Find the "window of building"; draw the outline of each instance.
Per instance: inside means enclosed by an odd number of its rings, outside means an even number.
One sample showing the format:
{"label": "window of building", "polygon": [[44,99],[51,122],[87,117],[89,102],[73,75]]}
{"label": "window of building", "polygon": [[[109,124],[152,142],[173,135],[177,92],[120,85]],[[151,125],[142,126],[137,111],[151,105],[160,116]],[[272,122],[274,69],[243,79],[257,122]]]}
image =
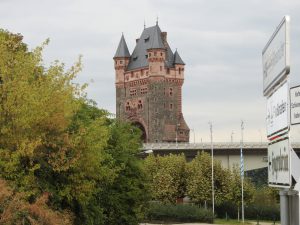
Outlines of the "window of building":
{"label": "window of building", "polygon": [[149,41],[149,35],[148,37],[144,39],[145,43]]}
{"label": "window of building", "polygon": [[179,68],[179,74],[181,74],[181,68]]}
{"label": "window of building", "polygon": [[163,53],[160,53],[161,56],[163,56]]}
{"label": "window of building", "polygon": [[121,59],[120,64],[123,64],[123,61]]}
{"label": "window of building", "polygon": [[148,55],[145,55],[146,60],[148,57]]}
{"label": "window of building", "polygon": [[173,88],[169,88],[169,96],[172,96],[173,94]]}
{"label": "window of building", "polygon": [[170,108],[172,111],[173,107],[173,104],[171,102],[170,104]]}
{"label": "window of building", "polygon": [[135,89],[130,89],[130,96],[136,96],[137,94],[137,90]]}
{"label": "window of building", "polygon": [[170,74],[170,70],[171,69],[167,68],[167,74]]}
{"label": "window of building", "polygon": [[141,100],[139,100],[138,103],[138,109],[141,109],[139,110],[143,109],[143,105]]}
{"label": "window of building", "polygon": [[154,55],[155,56],[157,56],[157,52],[155,50]]}
{"label": "window of building", "polygon": [[149,53],[149,57],[151,57],[151,53]]}
{"label": "window of building", "polygon": [[133,61],[136,61],[138,58],[138,56],[134,56],[136,57],[133,57]]}
{"label": "window of building", "polygon": [[128,101],[126,104],[126,111],[130,111],[130,103]]}
{"label": "window of building", "polygon": [[148,90],[148,88],[146,87],[142,87],[140,90],[141,95],[142,94],[146,94]]}
{"label": "window of building", "polygon": [[162,71],[162,66],[160,66],[160,71]]}

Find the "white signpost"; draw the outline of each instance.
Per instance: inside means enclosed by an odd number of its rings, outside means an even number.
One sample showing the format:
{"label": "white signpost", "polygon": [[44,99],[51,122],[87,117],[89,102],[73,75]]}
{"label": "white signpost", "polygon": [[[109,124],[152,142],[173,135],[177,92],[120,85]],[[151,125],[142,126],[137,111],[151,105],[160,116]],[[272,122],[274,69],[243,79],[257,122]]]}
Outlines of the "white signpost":
{"label": "white signpost", "polygon": [[286,137],[275,143],[270,144],[268,148],[268,157],[269,165],[268,174],[269,186],[280,187],[290,187],[291,185],[290,159],[290,154],[289,139]]}
{"label": "white signpost", "polygon": [[289,74],[290,70],[290,52],[289,54],[290,41],[289,30],[290,20],[289,16],[285,16],[271,37],[267,44],[263,50],[262,54],[263,74],[263,92],[265,96],[269,95],[272,89],[286,78],[287,74]]}
{"label": "white signpost", "polygon": [[300,124],[300,86],[298,86],[290,89],[290,94],[291,108],[290,115],[291,125],[293,125]]}
{"label": "white signpost", "polygon": [[286,82],[274,93],[268,98],[267,99],[267,116],[266,120],[267,126],[267,134],[268,138],[273,136],[288,129],[289,125],[289,112],[288,108],[289,104],[288,105],[289,99],[289,86],[287,82]]}

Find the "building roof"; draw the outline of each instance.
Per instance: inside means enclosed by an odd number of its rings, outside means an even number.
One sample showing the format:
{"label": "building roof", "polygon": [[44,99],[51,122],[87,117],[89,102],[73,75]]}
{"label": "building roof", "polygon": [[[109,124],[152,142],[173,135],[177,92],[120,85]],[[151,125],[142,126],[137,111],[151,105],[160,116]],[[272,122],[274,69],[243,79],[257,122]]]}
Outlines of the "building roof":
{"label": "building roof", "polygon": [[185,64],[181,58],[177,50],[176,50],[174,54],[174,61],[173,62],[174,64],[178,64],[185,65]]}
{"label": "building roof", "polygon": [[114,56],[114,58],[117,57],[130,57],[130,55],[125,39],[123,34],[122,33],[121,39],[118,46],[117,50]]}
{"label": "building roof", "polygon": [[[132,70],[148,66],[148,58],[147,60],[148,55],[147,50],[150,49],[165,49],[166,51],[166,59],[165,64],[168,68],[173,67],[174,67],[174,55],[167,41],[164,42],[162,38],[162,33],[159,26],[155,25],[156,26],[149,27],[144,29],[139,39],[138,40],[134,50],[131,56],[129,64],[127,68],[127,70]],[[180,57],[179,57],[183,64],[184,64]]]}

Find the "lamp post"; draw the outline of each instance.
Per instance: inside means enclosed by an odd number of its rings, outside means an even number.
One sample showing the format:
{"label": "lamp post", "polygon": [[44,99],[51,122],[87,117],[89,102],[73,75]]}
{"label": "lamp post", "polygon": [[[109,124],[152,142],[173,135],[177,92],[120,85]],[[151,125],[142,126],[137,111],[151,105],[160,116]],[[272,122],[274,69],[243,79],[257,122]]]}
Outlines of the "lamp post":
{"label": "lamp post", "polygon": [[242,119],[241,124],[241,160],[240,158],[241,162],[240,168],[241,176],[241,181],[242,191],[241,189],[242,193],[242,222],[244,225],[244,190],[243,186],[244,176],[244,166],[243,153],[242,149],[243,151],[243,137],[244,123]]}
{"label": "lamp post", "polygon": [[178,126],[180,126],[180,124],[176,123],[176,135],[175,139],[176,143],[176,148],[178,148],[178,133],[177,135],[178,130]]}
{"label": "lamp post", "polygon": [[233,143],[233,137],[234,131],[232,131],[231,134],[231,143]]}
{"label": "lamp post", "polygon": [[194,128],[190,130],[193,131],[193,141],[195,147],[195,132]]}
{"label": "lamp post", "polygon": [[211,179],[212,187],[212,203],[213,219],[214,217],[214,170],[213,166],[214,168],[213,157],[214,157],[213,152],[213,137],[212,124],[213,123],[209,122],[210,132],[211,146],[211,150],[212,166],[212,175]]}

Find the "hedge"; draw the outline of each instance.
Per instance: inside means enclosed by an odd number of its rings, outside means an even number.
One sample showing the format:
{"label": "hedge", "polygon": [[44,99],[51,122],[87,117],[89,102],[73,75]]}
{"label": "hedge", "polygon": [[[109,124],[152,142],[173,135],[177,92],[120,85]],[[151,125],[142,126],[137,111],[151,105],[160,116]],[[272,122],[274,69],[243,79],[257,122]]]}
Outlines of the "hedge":
{"label": "hedge", "polygon": [[146,220],[150,222],[202,222],[211,223],[213,222],[212,213],[211,211],[203,208],[200,208],[197,206],[189,204],[179,204],[175,205],[169,204],[164,204],[156,202],[152,202],[154,203],[150,203],[149,207],[146,213]]}

